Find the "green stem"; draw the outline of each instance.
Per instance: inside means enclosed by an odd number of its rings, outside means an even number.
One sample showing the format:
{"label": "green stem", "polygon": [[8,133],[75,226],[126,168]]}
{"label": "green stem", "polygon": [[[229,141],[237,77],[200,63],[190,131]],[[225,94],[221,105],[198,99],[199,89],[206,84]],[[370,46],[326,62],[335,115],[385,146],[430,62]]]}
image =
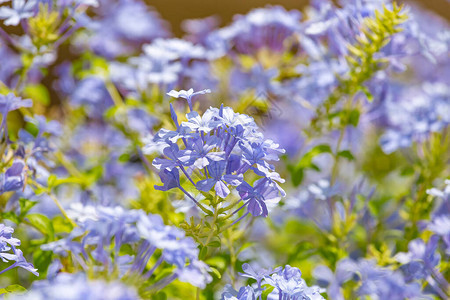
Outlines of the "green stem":
{"label": "green stem", "polygon": [[218,211],[220,210],[216,207],[218,206],[217,200],[218,198],[216,194],[214,198],[213,208],[214,210],[213,221],[211,225],[211,227],[212,227],[205,244],[203,245],[207,246],[212,238],[216,230],[215,229],[218,216]]}
{"label": "green stem", "polygon": [[106,80],[105,83],[105,85],[115,105],[121,107],[119,106],[124,106],[124,104],[121,96],[114,84],[110,80]]}
{"label": "green stem", "polygon": [[60,203],[58,199],[51,193],[47,193],[57,206],[65,218],[70,222],[73,227],[77,227],[77,224],[71,219],[70,218],[67,214],[67,213]]}
{"label": "green stem", "polygon": [[236,258],[236,254],[234,250],[233,243],[231,239],[231,231],[229,227],[227,230],[227,237],[226,242],[227,240],[228,247],[230,251],[230,258],[231,262],[230,265],[230,275],[232,282],[233,286],[235,286],[236,281],[235,270]]}
{"label": "green stem", "polygon": [[334,156],[334,162],[331,173],[331,180],[330,184],[332,187],[337,178],[338,172],[339,162],[339,158],[338,153],[340,152],[340,148],[345,134],[345,127],[343,127],[342,129],[341,127],[340,133],[337,144]]}
{"label": "green stem", "polygon": [[58,151],[54,153],[59,162],[60,162],[69,173],[71,175],[78,178],[82,178],[83,176],[83,175],[65,156],[62,152]]}

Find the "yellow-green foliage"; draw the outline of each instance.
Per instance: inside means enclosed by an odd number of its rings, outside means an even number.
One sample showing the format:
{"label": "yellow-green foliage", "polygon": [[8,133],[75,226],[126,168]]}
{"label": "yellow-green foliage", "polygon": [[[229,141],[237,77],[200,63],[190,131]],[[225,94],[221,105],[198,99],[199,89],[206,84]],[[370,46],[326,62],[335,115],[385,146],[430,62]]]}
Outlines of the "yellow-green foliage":
{"label": "yellow-green foliage", "polygon": [[[349,67],[349,74],[343,78],[340,78],[340,82],[336,89],[330,95],[323,105],[317,109],[317,116],[313,123],[315,129],[322,129],[326,123],[330,130],[337,125],[339,127],[348,125],[352,125],[356,126],[358,122],[354,118],[355,112],[352,108],[352,97],[359,92],[364,92],[370,101],[372,97],[365,84],[369,80],[373,77],[376,72],[384,68],[385,59],[376,58],[376,53],[380,52],[389,42],[394,34],[402,30],[400,25],[408,19],[407,15],[402,11],[402,7],[393,3],[392,11],[384,7],[382,12],[375,11],[375,17],[365,18],[363,23],[360,35],[356,36],[356,41],[354,45],[349,44],[348,49],[349,53],[346,57]],[[337,108],[337,103],[347,101],[346,106]]]}

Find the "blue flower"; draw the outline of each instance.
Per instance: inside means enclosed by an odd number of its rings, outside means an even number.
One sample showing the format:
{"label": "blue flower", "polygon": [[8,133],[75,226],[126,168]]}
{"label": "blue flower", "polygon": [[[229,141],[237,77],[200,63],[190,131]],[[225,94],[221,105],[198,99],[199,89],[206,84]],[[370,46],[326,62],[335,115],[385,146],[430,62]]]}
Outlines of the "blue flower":
{"label": "blue flower", "polygon": [[221,48],[225,51],[234,51],[245,54],[254,54],[259,50],[265,47],[273,51],[282,51],[285,47],[285,40],[294,35],[300,28],[301,13],[296,10],[286,11],[282,6],[268,6],[265,8],[261,8],[252,10],[246,15],[237,15],[231,25],[212,32],[207,38],[206,43],[211,47]]}
{"label": "blue flower", "polygon": [[256,300],[260,293],[256,292],[251,286],[240,287],[239,291],[235,291],[231,286],[232,285],[226,285],[225,287],[225,291],[223,292],[221,296],[221,300]]}
{"label": "blue flower", "polygon": [[5,173],[0,175],[0,179],[2,179],[2,182],[0,182],[0,194],[10,191],[15,191],[19,190],[24,187],[25,173],[25,163],[21,160],[15,160],[11,166],[7,169]]}
{"label": "blue flower", "polygon": [[434,132],[440,132],[450,124],[450,118],[448,117],[450,110],[450,91],[445,83],[438,82],[434,83],[425,83],[419,87],[410,86],[399,88],[391,88],[389,96],[385,102],[386,116],[388,122],[386,131],[380,139],[380,143],[384,152],[388,154],[393,152],[400,148],[408,147],[414,142],[419,142],[427,139],[430,134]]}
{"label": "blue flower", "polygon": [[14,26],[19,24],[22,19],[26,19],[32,17],[35,13],[35,9],[37,8],[38,0],[12,0],[12,8],[4,6],[0,7],[0,19],[6,19],[4,22],[5,25],[12,25]]}
{"label": "blue flower", "polygon": [[266,98],[270,94],[277,94],[279,91],[279,83],[276,82],[275,79],[279,74],[278,70],[274,68],[268,69],[264,69],[260,64],[254,66],[248,71],[243,71],[239,69],[234,69],[230,77],[230,85],[233,91],[240,93],[248,89],[253,89],[256,97]]}
{"label": "blue flower", "polygon": [[408,245],[408,252],[404,253],[405,252],[396,253],[395,259],[402,264],[401,268],[404,272],[408,281],[412,280],[423,279],[435,272],[439,272],[435,269],[439,263],[441,258],[439,253],[437,252],[439,236],[435,235],[430,238],[427,244],[421,239],[412,240]]}
{"label": "blue flower", "polygon": [[262,281],[266,276],[270,276],[271,274],[279,272],[282,268],[278,267],[272,270],[273,269],[258,269],[254,267],[253,267],[247,263],[244,263],[242,266],[244,273],[239,273],[240,276],[255,279],[258,286],[258,289],[261,289],[261,285]]}
{"label": "blue flower", "polygon": [[[158,289],[162,288],[173,280],[177,279],[189,282],[198,286],[204,286],[213,279],[208,275],[209,267],[198,259],[199,251],[197,245],[192,238],[186,237],[184,231],[172,226],[166,226],[159,215],[148,215],[140,210],[126,210],[119,206],[114,207],[81,205],[83,204],[72,205],[68,213],[69,217],[79,225],[66,237],[57,241],[41,246],[42,250],[53,251],[56,255],[65,256],[69,254],[77,259],[74,268],[78,267],[84,269],[91,267],[100,272],[105,272],[115,270],[120,270],[118,277],[135,276],[145,281],[153,276],[154,271],[164,262],[172,266],[172,272],[168,280],[162,279],[151,288]],[[137,255],[133,256],[122,253],[124,247],[133,251]],[[153,267],[148,268],[148,264],[153,255]],[[189,278],[189,274],[197,274],[196,278]]]}
{"label": "blue flower", "polygon": [[7,116],[10,111],[13,111],[18,109],[22,107],[31,107],[33,102],[29,99],[22,100],[20,97],[16,97],[13,93],[9,93],[8,95],[0,95],[0,111],[2,115],[2,121],[0,125],[0,137],[4,129],[6,135],[7,133],[7,127],[6,122]]}
{"label": "blue flower", "polygon": [[0,259],[4,262],[15,261],[13,264],[2,270],[0,270],[0,274],[5,272],[16,267],[22,268],[32,273],[37,276],[39,276],[39,274],[32,264],[26,261],[22,251],[16,247],[20,246],[20,240],[19,240],[11,236],[14,231],[13,228],[0,223]]}
{"label": "blue flower", "polygon": [[254,216],[261,216],[267,217],[268,211],[266,203],[277,203],[281,198],[279,195],[280,192],[278,188],[263,178],[258,180],[254,183],[253,187],[244,181],[242,184],[237,187],[237,191],[238,191],[241,198],[244,202],[243,206],[247,206],[249,212]]}
{"label": "blue flower", "polygon": [[193,166],[198,169],[202,169],[209,165],[209,161],[221,161],[225,160],[225,151],[212,151],[214,148],[219,146],[219,140],[216,136],[211,136],[203,139],[198,137],[193,140],[188,140],[187,143],[193,143],[188,147],[193,150],[183,150],[180,154],[179,159],[184,165],[189,166]]}
{"label": "blue flower", "polygon": [[357,293],[362,296],[366,295],[367,296],[376,297],[379,299],[393,299],[418,298],[423,297],[421,290],[420,284],[415,282],[411,283],[407,283],[401,272],[377,266],[376,263],[372,260],[359,259],[355,273],[359,278],[360,282],[360,286]]}
{"label": "blue flower", "polygon": [[208,173],[210,178],[202,180],[197,182],[196,187],[201,191],[208,192],[214,187],[215,192],[220,198],[225,198],[229,195],[230,191],[227,186],[226,183],[233,186],[239,186],[243,182],[243,178],[242,174],[238,175],[224,174],[226,167],[226,161],[222,160],[223,161],[210,161],[207,167]]}
{"label": "blue flower", "polygon": [[166,94],[168,95],[175,98],[183,98],[187,100],[190,110],[191,112],[192,110],[192,97],[201,94],[211,93],[212,92],[208,89],[203,90],[195,92],[194,93],[193,89],[189,89],[188,91],[182,90],[178,91],[174,90],[172,90]]}
{"label": "blue flower", "polygon": [[13,228],[0,223],[0,258],[5,262],[16,259],[16,255],[15,254],[7,253],[9,251],[14,247],[14,248],[20,246],[20,240],[16,238],[13,237],[12,234],[15,230]]}
{"label": "blue flower", "polygon": [[84,24],[88,29],[91,34],[87,43],[95,53],[110,59],[120,56],[128,56],[133,54],[140,49],[144,43],[148,43],[158,38],[171,36],[166,22],[162,20],[157,12],[150,10],[142,1],[111,1],[102,3],[96,11],[96,16],[92,20],[85,16]]}
{"label": "blue flower", "polygon": [[159,174],[161,181],[163,184],[163,186],[155,186],[155,189],[163,191],[171,190],[169,189],[180,187],[180,184],[179,173],[178,169],[175,168],[171,170],[165,169],[161,170]]}
{"label": "blue flower", "polygon": [[319,285],[323,287],[327,287],[327,293],[330,298],[338,300],[345,300],[341,290],[341,286],[346,282],[352,279],[357,268],[357,264],[353,260],[349,259],[343,259],[337,262],[335,273],[334,273],[327,267],[323,265],[316,267],[313,272],[313,276],[317,279]]}
{"label": "blue flower", "polygon": [[252,300],[261,299],[261,293],[265,290],[260,286],[261,279],[265,285],[266,284],[274,288],[267,299],[300,299],[323,300],[325,299],[319,294],[323,291],[317,286],[308,287],[305,281],[301,278],[302,272],[297,268],[287,265],[283,268],[279,267],[274,270],[262,270],[257,272],[247,264],[242,267],[246,269],[246,273],[239,275],[256,279],[258,282],[258,288],[254,288],[250,286],[243,287],[237,292],[229,286],[227,286],[225,291],[222,295],[222,300]]}
{"label": "blue flower", "polygon": [[23,294],[15,294],[9,297],[10,299],[17,300],[35,300],[39,299],[56,300],[64,299],[79,300],[84,300],[88,299],[93,300],[136,300],[140,299],[136,291],[132,288],[118,281],[108,282],[100,280],[89,280],[85,274],[81,273],[72,274],[66,273],[59,273],[56,277],[41,281],[34,282],[30,290]]}
{"label": "blue flower", "polygon": [[193,131],[199,131],[204,133],[208,133],[222,124],[221,120],[217,119],[215,112],[211,110],[207,110],[201,117],[197,112],[193,111],[186,115],[188,121],[181,124],[182,126],[188,128]]}
{"label": "blue flower", "polygon": [[[144,149],[154,149],[156,145],[162,145],[165,158],[156,157],[153,161],[153,165],[161,171],[165,169],[169,171],[176,169],[180,170],[199,192],[210,192],[214,187],[214,193],[224,199],[230,195],[232,189],[236,188],[243,202],[242,206],[232,214],[236,213],[244,207],[248,205],[248,212],[243,217],[250,212],[256,216],[268,216],[268,211],[266,203],[277,203],[285,193],[277,182],[285,182],[275,170],[274,166],[267,162],[279,160],[278,156],[284,152],[277,144],[265,138],[251,116],[236,113],[229,107],[222,107],[218,108],[209,108],[202,116],[193,110],[186,115],[188,120],[179,124],[177,116],[171,105],[171,115],[177,129],[174,131],[162,129],[155,135],[151,144],[147,145]],[[181,186],[177,186],[178,180],[169,179],[169,172],[162,172],[163,182],[174,182],[166,187],[177,187],[199,206],[201,204]],[[253,187],[244,181],[244,175],[250,170],[258,176],[262,177],[255,181]],[[192,89],[188,91],[171,91],[171,95],[188,99],[196,94]]]}
{"label": "blue flower", "polygon": [[113,104],[112,100],[109,93],[106,89],[104,81],[101,78],[92,76],[85,78],[78,83],[71,96],[70,100],[74,106],[86,106],[88,110],[88,114],[97,118],[101,117],[104,111]]}

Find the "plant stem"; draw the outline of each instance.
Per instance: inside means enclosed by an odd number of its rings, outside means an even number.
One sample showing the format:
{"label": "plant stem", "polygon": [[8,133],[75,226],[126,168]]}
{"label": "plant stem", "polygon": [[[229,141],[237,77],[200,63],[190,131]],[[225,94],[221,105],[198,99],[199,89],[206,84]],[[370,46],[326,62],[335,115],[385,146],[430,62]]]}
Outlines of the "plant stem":
{"label": "plant stem", "polygon": [[83,176],[83,174],[66,158],[62,152],[58,151],[56,153],[55,151],[55,156],[68,172],[73,176],[78,178],[82,178]]}
{"label": "plant stem", "polygon": [[124,104],[122,98],[120,94],[117,89],[113,83],[113,82],[108,79],[108,80],[105,81],[105,84],[106,88],[110,95],[115,105],[120,107],[125,105]]}
{"label": "plant stem", "polygon": [[67,214],[67,213],[60,203],[58,199],[51,193],[47,193],[54,202],[60,210],[64,217],[71,223],[73,227],[77,227],[77,224],[71,219],[70,218]]}
{"label": "plant stem", "polygon": [[212,227],[205,244],[203,245],[207,246],[212,238],[215,232],[215,230],[218,214],[219,209],[218,208],[218,204],[217,202],[218,198],[216,194],[214,198],[213,208],[214,210],[213,221],[211,225],[211,227]]}

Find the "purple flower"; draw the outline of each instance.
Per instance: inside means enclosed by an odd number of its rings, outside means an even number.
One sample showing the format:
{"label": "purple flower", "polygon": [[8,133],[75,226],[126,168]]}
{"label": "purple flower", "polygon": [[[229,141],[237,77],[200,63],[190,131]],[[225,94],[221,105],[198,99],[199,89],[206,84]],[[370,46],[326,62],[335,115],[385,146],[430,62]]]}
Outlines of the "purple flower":
{"label": "purple flower", "polygon": [[7,262],[11,260],[15,260],[17,255],[6,252],[10,251],[14,246],[14,248],[20,246],[20,240],[11,236],[14,231],[15,230],[13,228],[0,223],[0,258],[1,258],[3,262]]}
{"label": "purple flower", "polygon": [[221,300],[256,300],[258,296],[261,294],[257,292],[250,286],[240,287],[239,291],[235,291],[230,284],[225,286],[225,291],[223,292],[221,296]]}
{"label": "purple flower", "polygon": [[89,299],[94,300],[104,299],[105,300],[136,300],[140,299],[136,291],[132,288],[118,281],[107,282],[100,280],[89,280],[85,273],[80,273],[73,274],[67,273],[59,273],[56,277],[41,281],[34,282],[30,290],[23,294],[14,294],[8,298],[15,300],[34,300],[39,299],[58,300],[62,299],[81,300]]}
{"label": "purple flower", "polygon": [[181,165],[181,161],[179,159],[179,155],[180,151],[178,145],[173,143],[171,143],[166,147],[164,148],[163,153],[166,157],[169,157],[167,159],[161,158],[155,158],[153,162],[153,166],[160,170],[164,170],[166,169],[170,171],[176,167]]}
{"label": "purple flower", "polygon": [[16,248],[16,247],[20,246],[20,240],[19,240],[11,236],[14,231],[13,228],[0,223],[0,259],[4,262],[15,261],[13,264],[0,271],[0,275],[1,274],[7,271],[16,267],[22,268],[32,273],[37,276],[39,276],[38,272],[31,263],[27,262],[21,250]]}
{"label": "purple flower", "polygon": [[253,89],[256,97],[266,98],[270,94],[277,94],[279,90],[279,84],[274,80],[278,76],[279,71],[274,68],[269,69],[265,69],[259,64],[254,66],[248,71],[242,71],[238,69],[234,69],[230,77],[230,83],[232,90],[241,93],[248,89]]}
{"label": "purple flower", "polygon": [[[202,115],[192,111],[186,115],[188,120],[179,124],[177,116],[171,105],[171,115],[177,129],[173,131],[162,129],[154,136],[152,143],[145,147],[153,150],[158,144],[164,148],[163,152],[166,158],[157,158],[153,159],[153,165],[160,170],[165,169],[169,171],[179,169],[194,186],[198,190],[202,192],[210,192],[214,187],[214,193],[224,199],[230,194],[233,187],[237,189],[244,203],[235,213],[247,205],[251,213],[256,216],[269,214],[265,203],[277,203],[286,192],[276,182],[285,182],[278,173],[274,172],[274,166],[267,162],[278,160],[278,155],[285,152],[277,144],[270,140],[265,139],[252,117],[242,114],[236,113],[229,107],[222,107],[218,108],[210,108]],[[255,182],[253,187],[243,181],[244,175],[249,170],[253,171],[256,175],[262,177]],[[170,94],[188,99],[195,94],[192,90],[186,91],[172,91]],[[178,186],[186,195],[198,205],[197,200],[182,187]],[[168,179],[166,171],[163,179],[172,182],[176,182]],[[176,187],[175,183],[169,187]]]}
{"label": "purple flower", "polygon": [[6,19],[4,22],[5,25],[12,25],[14,26],[19,24],[22,19],[26,19],[31,17],[35,14],[35,10],[37,6],[38,2],[37,0],[12,0],[12,8],[5,6],[0,7],[0,19]]}
{"label": "purple flower", "polygon": [[427,244],[421,239],[412,240],[408,245],[408,252],[404,253],[405,252],[396,253],[395,259],[402,264],[401,268],[404,272],[408,281],[420,279],[424,279],[434,272],[441,259],[440,255],[437,251],[438,246],[439,236],[435,235],[430,238]]}
{"label": "purple flower", "polygon": [[435,216],[430,222],[427,227],[427,229],[440,236],[443,240],[445,244],[446,248],[446,254],[450,256],[450,215],[441,215],[439,216]]}
{"label": "purple flower", "polygon": [[191,112],[192,110],[192,97],[201,94],[211,93],[211,90],[207,89],[195,92],[192,89],[187,90],[189,91],[183,90],[178,91],[172,90],[166,94],[168,95],[175,98],[183,98],[187,100],[190,110]]}
{"label": "purple flower", "polygon": [[33,118],[26,116],[25,119],[26,121],[31,123],[37,126],[38,131],[38,135],[41,136],[45,134],[49,134],[53,136],[59,136],[62,134],[62,130],[61,125],[58,121],[54,120],[47,121],[47,120],[44,116],[38,115],[34,115],[34,117]]}
{"label": "purple flower", "polygon": [[379,299],[394,299],[417,298],[423,297],[421,290],[420,284],[415,282],[411,283],[407,283],[405,279],[399,271],[394,271],[388,268],[384,268],[376,265],[376,263],[372,260],[359,259],[357,268],[355,273],[359,276],[360,286],[357,293],[362,296],[367,295],[373,297],[375,296]]}
{"label": "purple flower", "polygon": [[101,117],[104,111],[113,104],[112,100],[105,86],[104,82],[101,78],[97,77],[87,77],[79,82],[73,92],[70,99],[73,105],[78,106],[87,106],[89,114],[95,117]]}
{"label": "purple flower", "polygon": [[199,43],[205,45],[208,34],[212,32],[219,25],[219,21],[217,16],[212,16],[201,19],[190,19],[184,20],[181,24],[182,29],[189,35],[185,38],[195,43]]}
{"label": "purple flower", "polygon": [[268,211],[266,203],[272,203],[270,204],[278,203],[281,198],[279,194],[280,193],[279,189],[264,178],[258,180],[254,183],[253,187],[246,182],[242,182],[242,184],[237,187],[237,191],[238,191],[241,198],[244,202],[243,206],[247,206],[249,212],[254,216],[260,216],[267,217]]}
{"label": "purple flower", "polygon": [[327,287],[327,294],[333,299],[340,300],[344,300],[344,297],[341,291],[341,286],[346,282],[352,279],[354,275],[357,265],[353,260],[349,259],[344,259],[337,262],[335,273],[334,273],[327,267],[323,265],[319,266],[314,269],[313,274],[317,281],[320,286]]}
{"label": "purple flower", "polygon": [[188,121],[182,123],[183,127],[186,127],[193,131],[199,131],[204,133],[208,133],[215,128],[219,126],[222,122],[217,117],[214,111],[208,109],[201,117],[197,112],[193,111],[187,114]]}
{"label": "purple flower", "polygon": [[[68,213],[69,217],[79,225],[66,237],[55,242],[41,246],[42,250],[51,251],[58,255],[66,256],[70,253],[76,262],[74,268],[80,267],[84,269],[92,265],[96,271],[103,272],[119,270],[118,277],[131,276],[145,280],[150,278],[155,270],[164,262],[174,267],[173,271],[168,278],[168,280],[162,279],[152,288],[159,289],[170,283],[170,281],[177,278],[199,286],[205,286],[211,279],[208,266],[198,260],[199,251],[197,245],[192,238],[186,237],[184,231],[172,226],[166,226],[159,215],[148,215],[140,210],[126,210],[119,206],[114,207],[100,206],[95,207],[79,203],[72,206]],[[136,254],[132,256],[121,252],[125,248],[132,251]],[[154,258],[152,267],[148,268],[149,261],[156,252],[158,257]],[[197,274],[196,279],[189,278],[189,274]]]}
{"label": "purple flower", "polygon": [[163,186],[156,186],[155,184],[155,189],[163,191],[171,190],[169,189],[180,187],[179,171],[175,167],[171,170],[165,169],[161,170],[159,174],[161,181],[163,184]]}
{"label": "purple flower", "polygon": [[[279,267],[272,271],[268,270],[262,270],[257,272],[247,265],[249,264],[244,264],[243,268],[247,269],[246,273],[241,275],[245,277],[255,278],[260,281],[263,277],[263,283],[269,285],[274,288],[267,299],[302,299],[321,300],[325,299],[319,294],[323,291],[317,286],[308,287],[305,282],[301,277],[301,271],[297,268],[287,265],[283,268]],[[249,286],[243,287],[237,292],[233,290],[230,286],[226,287],[226,291],[222,295],[223,300],[233,299],[244,300],[251,300],[262,299],[261,296],[263,290],[258,282],[258,289]]]}
{"label": "purple flower", "polygon": [[22,100],[20,97],[16,97],[13,93],[9,93],[8,95],[0,95],[0,111],[2,115],[2,122],[0,126],[0,135],[4,129],[6,133],[7,132],[6,123],[6,119],[9,112],[12,111],[16,110],[22,107],[31,107],[33,102],[29,99]]}
{"label": "purple flower", "polygon": [[189,166],[193,165],[196,169],[202,169],[209,165],[209,161],[220,161],[225,160],[225,152],[221,151],[216,152],[211,150],[218,146],[220,140],[216,136],[212,136],[204,139],[198,138],[194,140],[186,141],[193,144],[188,147],[193,150],[183,150],[180,154],[179,159],[184,165]]}
{"label": "purple flower", "polygon": [[15,191],[20,189],[24,187],[24,183],[25,173],[24,175],[25,163],[21,160],[15,160],[12,165],[12,166],[7,169],[5,173],[0,175],[0,177],[2,180],[0,188],[0,194],[10,191]]}
{"label": "purple flower", "polygon": [[262,48],[266,47],[271,50],[281,52],[285,46],[285,40],[294,35],[300,28],[301,13],[296,10],[286,11],[282,6],[268,6],[265,8],[254,9],[245,16],[239,15],[235,16],[233,23],[230,26],[222,28],[211,33],[207,39],[207,44],[211,47],[223,48],[227,51],[236,51],[243,54],[254,54]]}
{"label": "purple flower", "polygon": [[258,289],[261,289],[261,283],[263,279],[267,276],[270,276],[271,274],[279,272],[282,268],[278,267],[272,270],[273,269],[256,269],[247,263],[244,263],[242,266],[244,273],[239,273],[240,276],[254,279],[257,281]]}
{"label": "purple flower", "polygon": [[238,175],[224,174],[226,167],[226,161],[222,160],[223,161],[210,161],[207,167],[208,173],[210,178],[202,180],[196,183],[196,187],[201,191],[208,192],[214,187],[215,192],[220,198],[225,198],[229,195],[230,191],[226,184],[234,186],[239,186],[243,181],[243,175]]}
{"label": "purple flower", "polygon": [[392,88],[388,97],[385,103],[386,115],[388,122],[388,127],[385,133],[380,139],[380,143],[384,152],[388,154],[400,148],[409,147],[414,141],[421,141],[425,139],[433,132],[439,132],[445,128],[450,124],[450,118],[448,117],[450,110],[450,91],[446,84],[442,83],[426,83],[419,87],[414,87]]}
{"label": "purple flower", "polygon": [[88,41],[89,46],[95,53],[111,59],[121,56],[128,56],[135,53],[144,44],[162,37],[169,37],[170,33],[166,22],[162,20],[157,12],[151,10],[141,1],[126,1],[101,1],[99,7],[96,11],[98,16],[92,20],[88,19],[85,22],[86,26],[92,33]]}
{"label": "purple flower", "polygon": [[26,261],[25,257],[23,256],[23,252],[19,249],[15,249],[15,253],[17,257],[16,260],[16,262],[11,266],[14,266],[22,268],[28,271],[37,276],[39,276],[39,273],[38,273],[36,268],[34,268],[33,264],[30,263]]}

